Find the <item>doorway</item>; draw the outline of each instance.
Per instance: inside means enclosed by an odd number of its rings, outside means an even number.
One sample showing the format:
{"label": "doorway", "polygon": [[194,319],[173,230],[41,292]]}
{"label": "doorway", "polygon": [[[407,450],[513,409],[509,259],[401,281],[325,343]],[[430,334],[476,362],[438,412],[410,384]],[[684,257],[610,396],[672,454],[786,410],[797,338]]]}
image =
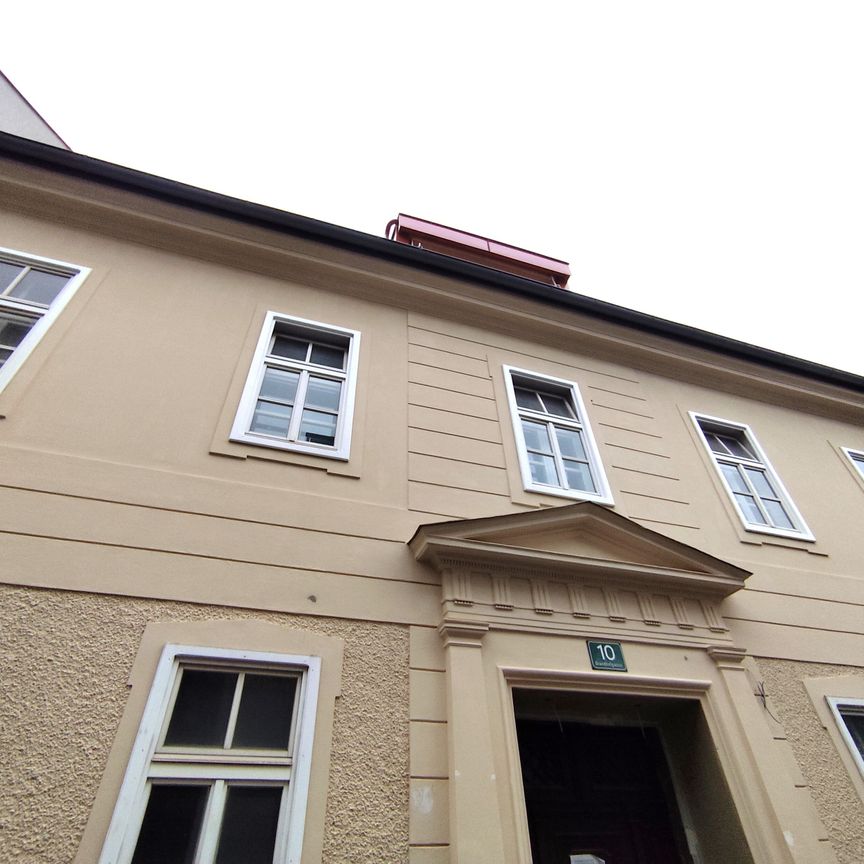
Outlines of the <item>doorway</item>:
{"label": "doorway", "polygon": [[513,691],[521,769],[533,864],[569,864],[572,855],[593,855],[609,864],[708,864],[727,861],[752,862],[698,702],[694,700],[670,699],[518,689]]}

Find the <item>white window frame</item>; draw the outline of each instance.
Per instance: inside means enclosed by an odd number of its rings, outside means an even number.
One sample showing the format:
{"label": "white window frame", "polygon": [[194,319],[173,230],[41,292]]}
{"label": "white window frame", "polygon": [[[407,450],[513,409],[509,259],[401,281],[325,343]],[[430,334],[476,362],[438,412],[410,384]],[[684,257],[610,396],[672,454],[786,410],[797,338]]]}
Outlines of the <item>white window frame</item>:
{"label": "white window frame", "polygon": [[852,709],[852,713],[864,715],[864,699],[854,698],[830,697],[826,696],[826,700],[837,724],[840,733],[849,750],[860,773],[864,778],[864,757],[858,748],[846,724],[844,716],[844,709]]}
{"label": "white window frame", "polygon": [[[504,364],[503,369],[505,383],[523,486],[526,491],[581,500],[587,500],[610,506],[614,504],[609,484],[579,389],[575,382]],[[555,486],[534,482],[528,458],[528,450],[521,422],[523,418],[552,426],[558,426],[574,429],[581,432],[590,472],[598,491],[594,492],[568,488],[564,484]],[[540,390],[545,384],[564,391],[569,395],[578,420],[568,420],[520,408],[517,404],[513,376],[536,383]],[[555,436],[549,435],[557,473],[566,484],[566,476]]]}
{"label": "white window frame", "polygon": [[864,451],[856,450],[851,448],[841,447],[842,450],[850,461],[852,465],[857,471],[862,480],[864,480]]}
{"label": "white window frame", "polygon": [[[360,340],[361,335],[358,331],[300,318],[268,310],[257,344],[230,435],[231,441],[326,457],[345,461],[349,460],[357,377]],[[304,374],[319,371],[322,377],[343,379],[334,445],[318,444],[287,439],[250,431],[254,413],[267,365],[297,370]],[[340,372],[329,367],[318,367],[310,363],[279,362],[267,357],[275,326],[280,323],[318,332],[324,337],[334,336],[347,341],[345,369]],[[299,417],[302,413],[305,388],[302,378],[298,390],[294,411]]]}
{"label": "white window frame", "polygon": [[[814,537],[783,483],[759,444],[749,425],[696,412],[689,412],[699,437],[732,504],[745,529],[749,531],[802,540],[813,541]],[[792,529],[750,521],[740,506],[721,468],[721,463],[750,467],[764,472],[769,482],[778,493],[777,498],[793,525]],[[757,459],[751,460],[733,456],[718,456],[711,448],[702,425],[708,426],[735,437],[742,437]],[[762,513],[761,497],[753,487],[752,492],[758,507]],[[745,476],[745,482],[749,489],[751,484]],[[765,511],[764,515],[770,520],[770,515]]]}
{"label": "white window frame", "polygon": [[0,392],[2,392],[18,371],[90,273],[91,269],[86,267],[0,247],[0,260],[23,266],[34,266],[52,271],[69,277],[68,282],[48,306],[36,304],[10,297],[0,297],[0,311],[8,311],[37,319],[29,331],[0,369]]}
{"label": "white window frame", "polygon": [[[311,761],[322,661],[315,657],[169,644],[163,648],[98,864],[127,864],[132,860],[147,803],[148,781],[159,760],[154,759],[167,717],[172,706],[176,682],[181,666],[185,663],[217,669],[227,664],[233,670],[249,665],[249,672],[261,668],[299,674],[299,681],[295,696],[295,725],[293,730],[287,800],[280,815],[273,864],[300,864],[311,766]],[[203,832],[195,862],[200,861],[202,852],[215,853],[219,824],[211,819],[212,837]],[[220,761],[218,756],[213,757],[213,764],[208,763],[208,755],[203,753],[199,761],[189,765],[185,777],[195,779],[208,775],[199,773]]]}

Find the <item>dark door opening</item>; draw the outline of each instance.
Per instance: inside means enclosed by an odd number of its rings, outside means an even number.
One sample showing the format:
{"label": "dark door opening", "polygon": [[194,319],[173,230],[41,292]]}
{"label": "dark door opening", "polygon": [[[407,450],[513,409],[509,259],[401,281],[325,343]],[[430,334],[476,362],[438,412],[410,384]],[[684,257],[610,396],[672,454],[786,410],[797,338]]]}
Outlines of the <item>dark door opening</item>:
{"label": "dark door opening", "polygon": [[571,854],[592,853],[610,864],[693,864],[686,846],[680,815],[671,790],[671,781],[657,730],[650,727],[607,726],[567,721],[525,719],[517,723],[525,795],[534,864],[569,864]]}
{"label": "dark door opening", "polygon": [[696,701],[518,689],[513,691],[517,733],[533,864],[570,864],[570,855],[594,855],[610,864],[707,864],[714,861],[752,862],[701,708]]}

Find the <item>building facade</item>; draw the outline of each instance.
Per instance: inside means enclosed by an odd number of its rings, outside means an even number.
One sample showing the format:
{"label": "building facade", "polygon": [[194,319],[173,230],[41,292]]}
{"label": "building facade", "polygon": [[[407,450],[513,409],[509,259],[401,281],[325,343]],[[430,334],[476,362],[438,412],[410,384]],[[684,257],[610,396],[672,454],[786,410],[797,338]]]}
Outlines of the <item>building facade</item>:
{"label": "building facade", "polygon": [[19,862],[461,862],[651,861],[857,864],[864,859],[864,549],[864,379],[587,299],[565,288],[564,264],[403,216],[382,239],[192,188],[5,134],[0,139],[0,455],[3,769],[0,859]]}

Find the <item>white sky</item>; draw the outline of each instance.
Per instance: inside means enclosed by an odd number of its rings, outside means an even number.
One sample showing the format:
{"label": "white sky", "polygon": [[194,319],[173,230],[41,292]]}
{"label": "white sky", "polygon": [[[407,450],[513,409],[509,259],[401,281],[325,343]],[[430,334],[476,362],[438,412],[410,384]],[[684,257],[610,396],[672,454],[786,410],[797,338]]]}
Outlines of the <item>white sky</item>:
{"label": "white sky", "polygon": [[4,7],[2,70],[74,150],[152,173],[378,235],[399,210],[568,260],[573,272],[570,284],[578,292],[864,375],[861,335],[864,305],[864,3],[856,2],[612,2],[375,2],[151,2],[139,4],[33,1]]}

